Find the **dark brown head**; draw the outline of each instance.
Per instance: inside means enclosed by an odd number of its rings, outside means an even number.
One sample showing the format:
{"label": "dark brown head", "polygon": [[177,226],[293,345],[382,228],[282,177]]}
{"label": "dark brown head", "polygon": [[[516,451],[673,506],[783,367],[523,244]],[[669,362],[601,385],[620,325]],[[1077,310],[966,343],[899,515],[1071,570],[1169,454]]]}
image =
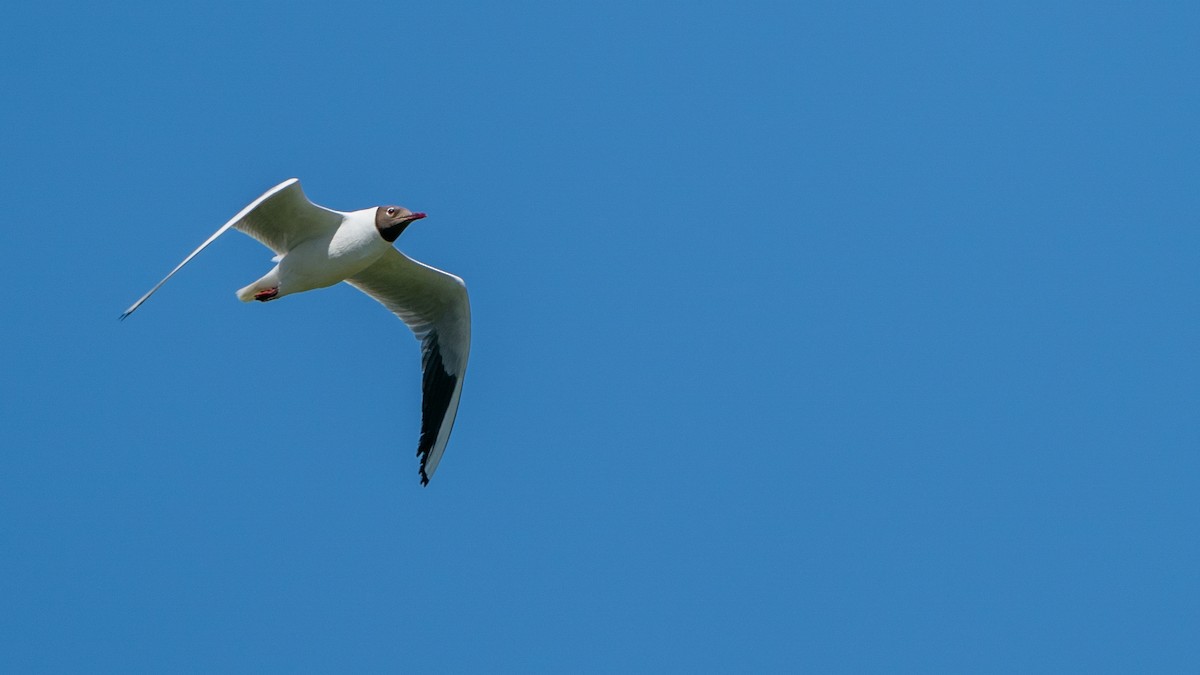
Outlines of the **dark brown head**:
{"label": "dark brown head", "polygon": [[375,225],[381,236],[388,242],[394,242],[411,222],[426,217],[425,213],[414,213],[403,207],[395,206],[382,206],[377,208],[375,218]]}

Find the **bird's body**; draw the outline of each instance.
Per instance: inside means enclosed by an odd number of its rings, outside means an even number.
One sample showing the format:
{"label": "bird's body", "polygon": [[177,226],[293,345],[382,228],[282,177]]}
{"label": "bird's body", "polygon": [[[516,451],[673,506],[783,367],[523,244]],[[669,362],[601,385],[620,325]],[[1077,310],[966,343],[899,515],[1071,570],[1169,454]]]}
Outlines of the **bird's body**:
{"label": "bird's body", "polygon": [[257,293],[274,288],[278,291],[270,298],[274,300],[288,295],[335,285],[364,270],[392,246],[381,237],[374,224],[375,208],[341,214],[344,220],[334,229],[302,241],[281,255],[276,266],[259,280],[238,291],[238,298],[244,301],[254,300]]}
{"label": "bird's body", "polygon": [[470,307],[462,279],[410,259],[394,248],[393,243],[410,223],[425,216],[400,207],[378,207],[349,212],[336,211],[312,204],[303,193],[297,179],[288,180],[265,193],[232,218],[121,316],[125,319],[192,258],[231,227],[244,231],[276,252],[275,267],[257,281],[237,291],[238,299],[268,301],[346,281],[380,302],[407,324],[422,344],[423,394],[421,434],[418,446],[421,481],[425,485],[439,463],[456,416],[470,345]]}

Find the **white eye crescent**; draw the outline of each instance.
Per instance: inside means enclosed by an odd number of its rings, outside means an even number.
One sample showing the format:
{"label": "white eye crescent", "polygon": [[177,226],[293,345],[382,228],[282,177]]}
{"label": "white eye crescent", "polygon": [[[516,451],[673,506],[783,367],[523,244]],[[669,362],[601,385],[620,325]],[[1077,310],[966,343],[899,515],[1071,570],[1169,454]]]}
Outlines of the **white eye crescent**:
{"label": "white eye crescent", "polygon": [[393,207],[389,207],[386,212],[389,216],[394,215],[395,215],[396,211],[397,210]]}

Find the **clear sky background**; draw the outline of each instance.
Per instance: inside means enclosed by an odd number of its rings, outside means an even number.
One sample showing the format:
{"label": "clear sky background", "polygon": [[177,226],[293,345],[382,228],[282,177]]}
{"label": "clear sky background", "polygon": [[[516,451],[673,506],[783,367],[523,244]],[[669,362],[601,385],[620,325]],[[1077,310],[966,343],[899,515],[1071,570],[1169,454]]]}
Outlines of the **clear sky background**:
{"label": "clear sky background", "polygon": [[[0,11],[0,209],[4,213],[0,474],[0,669],[8,672],[433,671],[1195,672],[1200,662],[1200,373],[1198,347],[1200,16],[1194,3],[605,2],[601,3],[36,3],[6,3]],[[402,323],[347,285],[266,305],[237,303],[233,291],[269,270],[271,251],[237,232],[226,234],[125,323],[116,316],[251,198],[295,175],[315,202],[344,211],[393,202],[430,213],[398,241],[407,254],[466,278],[472,296],[475,340],[454,438],[429,488],[418,486],[419,350]]]}

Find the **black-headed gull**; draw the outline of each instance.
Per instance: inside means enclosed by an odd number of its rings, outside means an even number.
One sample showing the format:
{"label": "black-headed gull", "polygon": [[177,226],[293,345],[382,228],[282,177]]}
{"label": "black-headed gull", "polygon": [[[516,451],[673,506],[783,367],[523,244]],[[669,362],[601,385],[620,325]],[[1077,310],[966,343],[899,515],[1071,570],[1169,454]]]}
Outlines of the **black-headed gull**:
{"label": "black-headed gull", "polygon": [[409,224],[426,216],[398,206],[382,206],[344,213],[315,205],[306,198],[297,179],[290,179],[268,190],[233,217],[120,316],[124,320],[188,262],[232,226],[253,237],[276,252],[276,266],[257,281],[237,291],[238,299],[268,301],[345,281],[378,301],[400,318],[422,343],[423,394],[421,432],[417,451],[421,483],[426,485],[438,466],[454,424],[470,348],[470,308],[465,284],[460,278],[408,258],[392,245]]}

